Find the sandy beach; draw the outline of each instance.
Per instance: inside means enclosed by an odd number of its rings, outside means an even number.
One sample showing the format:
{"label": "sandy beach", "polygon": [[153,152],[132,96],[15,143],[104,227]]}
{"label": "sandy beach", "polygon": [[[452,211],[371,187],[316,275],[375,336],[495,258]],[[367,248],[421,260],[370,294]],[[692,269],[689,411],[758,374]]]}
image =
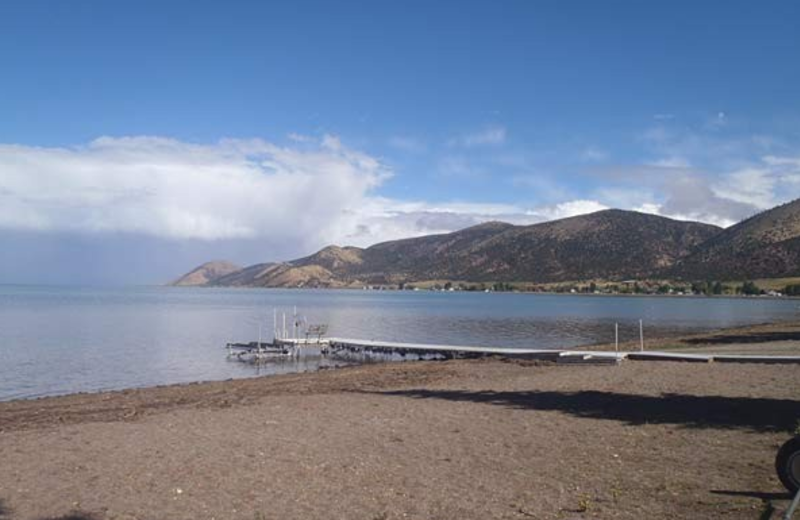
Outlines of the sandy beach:
{"label": "sandy beach", "polygon": [[677,518],[775,518],[788,500],[773,470],[774,453],[800,419],[800,366],[708,363],[625,362],[617,366],[568,366],[493,360],[377,364],[312,373],[0,403],[0,516],[3,520],[86,519],[296,519]]}
{"label": "sandy beach", "polygon": [[[781,321],[783,322],[767,323],[728,328],[687,335],[665,335],[654,337],[646,336],[645,345],[647,350],[677,351],[691,353],[701,353],[792,356],[800,354],[800,321]],[[623,351],[635,351],[640,349],[639,340],[620,342],[619,348]],[[614,343],[607,343],[588,347],[599,350],[614,350]]]}

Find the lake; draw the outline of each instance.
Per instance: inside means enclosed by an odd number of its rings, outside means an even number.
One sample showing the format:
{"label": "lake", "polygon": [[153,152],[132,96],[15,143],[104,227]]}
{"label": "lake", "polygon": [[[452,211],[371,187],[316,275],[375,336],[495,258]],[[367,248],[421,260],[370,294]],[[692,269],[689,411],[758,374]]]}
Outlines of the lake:
{"label": "lake", "polygon": [[645,334],[676,334],[732,326],[795,318],[800,310],[798,300],[753,298],[634,297],[497,293],[257,289],[221,289],[156,287],[100,288],[82,287],[0,286],[0,401],[60,394],[255,376],[261,374],[316,369],[315,362],[257,367],[225,359],[224,345],[230,341],[255,341],[261,328],[264,338],[272,338],[273,308],[290,323],[294,307],[307,323],[328,323],[330,336],[427,343],[542,348],[559,348],[613,341],[614,322],[620,323],[621,341],[638,337],[638,319],[644,320]]}

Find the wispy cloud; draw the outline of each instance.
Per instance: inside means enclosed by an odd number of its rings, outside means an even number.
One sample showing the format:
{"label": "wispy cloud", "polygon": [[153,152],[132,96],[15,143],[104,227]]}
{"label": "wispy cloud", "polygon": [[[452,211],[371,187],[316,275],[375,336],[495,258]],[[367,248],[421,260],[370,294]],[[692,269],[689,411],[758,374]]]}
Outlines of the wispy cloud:
{"label": "wispy cloud", "polygon": [[438,160],[437,166],[437,170],[441,175],[449,177],[472,178],[479,178],[486,175],[486,171],[480,160],[474,160],[462,155],[445,155]]}
{"label": "wispy cloud", "polygon": [[347,236],[347,242],[362,245],[368,245],[374,243],[379,239],[383,240],[448,232],[489,221],[500,221],[520,225],[528,225],[607,209],[606,205],[594,200],[569,200],[561,203],[529,207],[513,204],[498,204],[467,202],[455,202],[435,203],[424,201],[400,201],[384,198],[372,198],[352,217],[359,224],[348,228],[356,231]]}
{"label": "wispy cloud", "polygon": [[609,153],[605,150],[599,147],[595,146],[590,146],[585,148],[581,151],[580,156],[581,160],[588,162],[600,162],[605,160],[609,158]]}
{"label": "wispy cloud", "polygon": [[714,170],[692,166],[686,158],[668,157],[652,160],[649,164],[609,167],[596,170],[595,175],[606,182],[606,186],[595,191],[596,198],[609,206],[639,210],[684,220],[695,220],[725,226],[729,226],[757,212],[791,200],[800,196],[800,154],[796,156],[764,156],[736,163],[742,165]]}
{"label": "wispy cloud", "polygon": [[648,164],[656,167],[672,169],[686,169],[691,168],[690,162],[686,157],[672,156],[667,157],[663,157],[651,160]]}
{"label": "wispy cloud", "polygon": [[315,138],[305,135],[294,132],[290,132],[292,133],[287,134],[287,138],[291,141],[299,143],[305,143],[314,142]]}
{"label": "wispy cloud", "polygon": [[448,141],[448,146],[459,146],[468,148],[473,147],[491,145],[498,145],[505,142],[507,135],[507,131],[504,126],[490,125],[479,131],[471,133],[467,133],[461,136],[453,138]]}
{"label": "wispy cloud", "polygon": [[415,137],[405,136],[393,136],[388,139],[387,144],[396,149],[406,152],[415,154],[424,152],[426,149],[425,143]]}
{"label": "wispy cloud", "polygon": [[517,175],[511,178],[510,182],[512,186],[518,189],[523,188],[530,191],[530,197],[540,202],[551,203],[558,201],[569,200],[571,196],[574,196],[574,191],[567,186],[555,179],[553,175],[538,173],[526,173]]}

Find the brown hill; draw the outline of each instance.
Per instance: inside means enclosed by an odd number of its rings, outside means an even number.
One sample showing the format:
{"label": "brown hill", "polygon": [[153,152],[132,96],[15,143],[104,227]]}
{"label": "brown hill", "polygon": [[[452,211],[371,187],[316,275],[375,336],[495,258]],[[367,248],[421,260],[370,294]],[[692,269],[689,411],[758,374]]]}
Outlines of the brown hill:
{"label": "brown hill", "polygon": [[350,247],[328,246],[314,254],[291,262],[295,266],[307,266],[314,265],[321,266],[331,271],[339,272],[355,268],[363,263],[362,257],[364,250],[356,247]]}
{"label": "brown hill", "polygon": [[657,216],[628,211],[608,210],[529,226],[516,226],[499,222],[490,222],[451,233],[384,242],[365,249],[331,246],[307,257],[281,264],[260,264],[210,281],[208,285],[282,287],[337,287],[367,284],[394,284],[430,280],[559,282],[572,280],[641,278],[668,269],[708,239],[720,232],[720,228],[700,223],[679,221]]}
{"label": "brown hill", "polygon": [[208,285],[221,286],[239,287],[258,286],[261,279],[268,278],[276,269],[285,264],[279,263],[263,263],[253,265],[225,275],[209,281]]}
{"label": "brown hill", "polygon": [[215,280],[221,277],[234,272],[240,271],[243,268],[228,261],[212,261],[203,264],[172,282],[170,285],[179,286],[199,286],[206,285]]}
{"label": "brown hill", "polygon": [[302,264],[282,262],[258,264],[210,281],[207,285],[212,286],[243,287],[340,287],[347,284],[340,280],[328,269],[323,266],[310,263]]}
{"label": "brown hill", "polygon": [[496,222],[484,224],[453,233],[377,244],[363,251],[363,262],[353,274],[372,282],[387,282],[442,279],[480,281],[509,281],[554,282],[597,278],[616,279],[642,277],[672,264],[719,231],[718,227],[692,222],[683,222],[652,215],[620,210],[608,210],[529,226],[516,226]]}
{"label": "brown hill", "polygon": [[800,199],[765,211],[724,230],[706,242],[692,254],[681,260],[671,270],[671,274],[677,277],[688,279],[704,279],[737,280],[761,278],[788,277],[800,275]]}

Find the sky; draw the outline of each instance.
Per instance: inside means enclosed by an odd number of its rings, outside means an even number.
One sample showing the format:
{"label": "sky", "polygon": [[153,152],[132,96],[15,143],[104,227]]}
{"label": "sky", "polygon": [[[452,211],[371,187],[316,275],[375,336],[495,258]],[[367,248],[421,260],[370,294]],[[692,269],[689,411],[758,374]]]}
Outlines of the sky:
{"label": "sky", "polygon": [[115,284],[161,284],[210,259],[226,259],[242,264],[297,258],[329,244],[365,246],[390,239],[451,231],[490,220],[529,224],[613,207],[726,226],[800,194],[800,1],[679,1],[338,1],[138,1],[0,1],[0,283]]}

